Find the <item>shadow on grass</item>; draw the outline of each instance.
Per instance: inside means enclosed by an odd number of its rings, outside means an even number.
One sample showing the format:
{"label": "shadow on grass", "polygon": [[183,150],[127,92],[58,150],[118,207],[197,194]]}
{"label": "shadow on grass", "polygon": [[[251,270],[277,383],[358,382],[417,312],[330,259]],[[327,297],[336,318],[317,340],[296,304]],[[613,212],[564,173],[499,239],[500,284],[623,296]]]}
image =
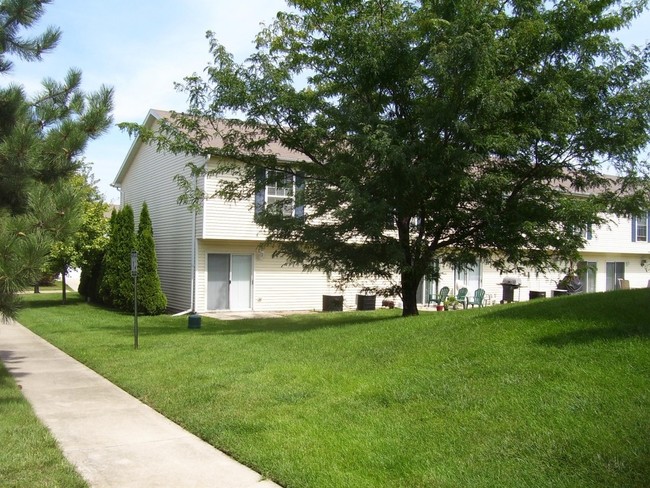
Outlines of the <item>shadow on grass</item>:
{"label": "shadow on grass", "polygon": [[118,310],[101,304],[89,302],[75,292],[71,292],[64,304],[60,295],[54,294],[35,294],[25,295],[22,304],[22,309],[31,308],[35,309],[46,308],[67,307],[72,308],[86,305],[94,309],[121,316],[133,316],[133,312],[127,312]]}
{"label": "shadow on grass", "polygon": [[518,304],[491,307],[484,312],[483,319],[503,324],[512,323],[519,325],[527,324],[533,327],[538,327],[542,332],[544,326],[549,324],[560,325],[567,324],[567,331],[555,332],[539,338],[537,342],[542,345],[560,347],[573,344],[586,344],[599,341],[623,340],[633,338],[650,338],[650,321],[648,317],[650,310],[650,289],[637,289],[635,290],[620,290],[602,293],[594,293],[535,300]]}
{"label": "shadow on grass", "polygon": [[76,306],[86,303],[79,295],[68,296],[65,305],[60,294],[49,294],[37,294],[23,295],[22,306],[24,308],[50,308],[58,306]]}
{"label": "shadow on grass", "polygon": [[[353,326],[370,325],[386,321],[394,320],[397,316],[382,314],[356,314],[352,311],[338,314],[315,314],[291,316],[278,318],[246,319],[223,321],[206,317],[202,317],[202,327],[198,329],[187,329],[187,317],[174,318],[173,322],[162,325],[156,317],[139,317],[139,329],[142,334],[161,335],[195,334],[200,335],[235,335],[258,334],[285,334],[305,332],[328,328],[339,328]],[[105,329],[111,329],[108,325]]]}
{"label": "shadow on grass", "polygon": [[646,339],[650,338],[650,328],[622,326],[596,328],[571,331],[543,337],[537,341],[540,345],[556,347],[561,347],[571,345],[589,344],[598,341],[612,341],[627,340],[633,338],[642,338]]}

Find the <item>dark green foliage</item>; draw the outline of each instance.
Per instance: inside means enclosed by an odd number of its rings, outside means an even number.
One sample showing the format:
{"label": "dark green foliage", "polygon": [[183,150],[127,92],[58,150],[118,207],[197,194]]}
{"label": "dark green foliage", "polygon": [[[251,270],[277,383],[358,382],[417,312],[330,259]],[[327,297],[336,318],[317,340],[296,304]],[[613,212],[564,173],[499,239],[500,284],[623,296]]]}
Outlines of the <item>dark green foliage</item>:
{"label": "dark green foliage", "polygon": [[166,310],[167,302],[166,297],[162,291],[157,268],[157,260],[153,235],[153,228],[146,203],[144,201],[140,215],[137,238],[138,262],[138,312],[147,315],[157,315],[162,313]]}
{"label": "dark green foliage", "polygon": [[66,276],[70,268],[76,266],[77,254],[75,247],[75,238],[84,221],[84,214],[85,194],[82,187],[76,185],[69,179],[64,179],[51,184],[40,183],[34,186],[29,199],[29,214],[34,221],[35,227],[44,230],[50,236],[52,243],[48,256],[47,264],[43,271],[47,274],[54,275],[60,274],[62,283],[62,301],[66,304]]}
{"label": "dark green foliage", "polygon": [[[101,283],[102,263],[109,236],[109,221],[105,216],[108,206],[103,202],[97,188],[91,183],[86,184],[88,196],[85,206],[84,216],[82,225],[75,237],[75,243],[74,247],[77,255],[77,265],[82,270],[79,287],[80,294],[94,302],[101,303],[99,288]],[[85,179],[92,182],[92,177],[88,174]]]}
{"label": "dark green foliage", "polygon": [[103,303],[103,302],[100,292],[100,286],[102,282],[103,272],[103,263],[105,251],[97,251],[91,255],[87,256],[86,261],[82,267],[78,290],[79,294],[95,303]]}
{"label": "dark green foliage", "polygon": [[71,69],[62,83],[49,80],[43,81],[43,91],[30,99],[18,88],[0,89],[0,115],[3,120],[5,132],[0,131],[0,206],[11,209],[13,213],[25,211],[31,186],[35,182],[51,184],[60,179],[72,177],[83,167],[81,156],[89,140],[97,138],[107,130],[111,123],[112,89],[103,87],[96,93],[86,94],[81,89],[81,71]]}
{"label": "dark green foliage", "polygon": [[17,294],[35,283],[41,275],[41,269],[46,258],[50,242],[48,235],[40,230],[34,230],[32,224],[26,216],[10,217],[4,210],[0,209],[0,319],[7,317],[15,317],[19,304],[19,299]]}
{"label": "dark green foliage", "polygon": [[109,242],[103,260],[103,274],[100,289],[100,293],[103,303],[125,311],[133,310],[133,300],[134,296],[133,279],[131,275],[131,252],[136,249],[136,239],[134,229],[134,214],[131,206],[127,205],[112,216]]}

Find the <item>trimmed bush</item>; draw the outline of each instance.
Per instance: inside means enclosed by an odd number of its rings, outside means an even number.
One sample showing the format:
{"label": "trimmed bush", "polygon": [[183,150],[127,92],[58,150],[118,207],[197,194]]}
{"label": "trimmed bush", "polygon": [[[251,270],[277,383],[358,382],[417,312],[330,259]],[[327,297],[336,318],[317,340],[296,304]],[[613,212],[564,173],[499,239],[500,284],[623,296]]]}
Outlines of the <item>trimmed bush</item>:
{"label": "trimmed bush", "polygon": [[131,252],[136,249],[136,240],[134,230],[134,217],[131,205],[127,205],[111,217],[111,233],[108,247],[103,259],[103,275],[100,287],[100,294],[104,304],[126,311],[133,310],[133,278],[131,274]]}
{"label": "trimmed bush", "polygon": [[137,238],[138,262],[138,311],[143,314],[148,315],[157,315],[162,313],[166,310],[167,304],[166,297],[163,292],[161,286],[157,268],[157,260],[153,235],[153,228],[146,203],[144,201],[140,215]]}

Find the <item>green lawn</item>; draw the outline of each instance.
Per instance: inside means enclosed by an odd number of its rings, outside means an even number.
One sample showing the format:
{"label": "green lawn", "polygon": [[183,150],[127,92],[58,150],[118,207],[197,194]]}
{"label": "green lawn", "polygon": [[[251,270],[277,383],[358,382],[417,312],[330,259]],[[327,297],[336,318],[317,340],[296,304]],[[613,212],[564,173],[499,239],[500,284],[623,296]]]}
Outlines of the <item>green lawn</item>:
{"label": "green lawn", "polygon": [[315,314],[276,319],[223,322],[204,318],[201,330],[187,330],[187,317],[140,317],[140,350],[133,350],[132,317],[92,307],[71,294],[71,305],[61,306],[57,296],[26,296],[28,307],[18,318],[22,323],[205,440],[286,487],[636,487],[648,487],[650,467],[650,290],[633,290],[550,299],[464,311],[424,314],[403,320],[397,311]]}
{"label": "green lawn", "polygon": [[[86,487],[85,483],[70,464],[66,461],[49,432],[38,420],[11,376],[0,361],[0,486],[7,488],[59,487],[63,488]],[[6,326],[0,322],[0,327]]]}

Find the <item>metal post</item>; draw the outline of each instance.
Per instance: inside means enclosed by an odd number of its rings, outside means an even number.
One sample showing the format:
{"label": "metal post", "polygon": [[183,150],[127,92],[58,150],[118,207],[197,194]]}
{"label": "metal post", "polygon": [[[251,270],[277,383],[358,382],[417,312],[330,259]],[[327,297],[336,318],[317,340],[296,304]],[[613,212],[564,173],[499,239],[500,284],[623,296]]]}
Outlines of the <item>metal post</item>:
{"label": "metal post", "polygon": [[139,333],[138,328],[138,309],[137,286],[138,257],[137,251],[132,251],[131,256],[131,269],[132,275],[134,279],[134,348],[138,350],[138,337]]}
{"label": "metal post", "polygon": [[138,337],[139,333],[138,326],[138,310],[137,287],[137,274],[134,274],[134,348],[138,350]]}

